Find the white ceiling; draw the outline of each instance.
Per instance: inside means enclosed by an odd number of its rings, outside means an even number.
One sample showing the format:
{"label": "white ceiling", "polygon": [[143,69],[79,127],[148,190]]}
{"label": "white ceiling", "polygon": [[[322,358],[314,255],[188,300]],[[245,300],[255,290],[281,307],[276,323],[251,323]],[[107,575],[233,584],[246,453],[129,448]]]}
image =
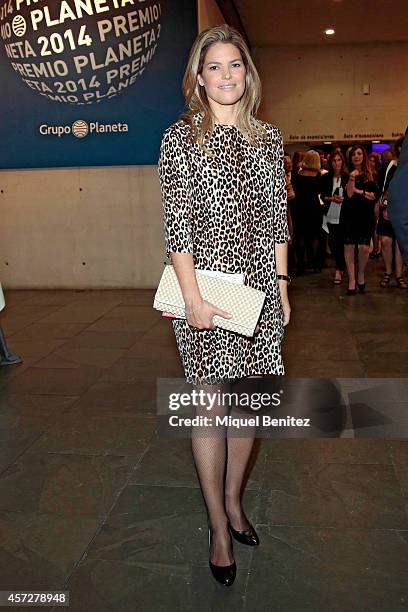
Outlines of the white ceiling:
{"label": "white ceiling", "polygon": [[[408,42],[408,0],[306,0],[302,1],[296,0],[235,0],[235,5],[239,13],[252,47],[283,45],[334,44],[381,43],[388,42]],[[324,34],[324,30],[331,27],[337,31],[334,36],[328,37]]]}

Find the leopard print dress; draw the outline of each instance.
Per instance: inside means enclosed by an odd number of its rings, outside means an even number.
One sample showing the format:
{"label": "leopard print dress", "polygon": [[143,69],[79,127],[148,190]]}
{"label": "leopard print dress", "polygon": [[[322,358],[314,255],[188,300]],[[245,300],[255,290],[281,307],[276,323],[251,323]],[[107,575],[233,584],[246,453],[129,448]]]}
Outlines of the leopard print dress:
{"label": "leopard print dress", "polygon": [[[288,242],[287,210],[282,137],[277,127],[260,121],[267,133],[267,141],[258,146],[251,145],[237,126],[217,124],[208,144],[214,155],[210,156],[201,150],[198,144],[190,142],[191,127],[181,120],[167,128],[163,136],[158,167],[163,203],[166,252],[192,252],[196,268],[235,273],[244,273],[245,284],[266,292],[266,300],[258,323],[259,331],[251,338],[219,328],[212,330],[201,330],[190,327],[184,319],[174,319],[172,323],[187,382],[195,384],[217,384],[253,375],[271,374],[280,375],[285,374],[281,353],[281,344],[283,337],[283,314],[276,274],[274,243]],[[201,114],[196,114],[193,120],[200,126]]]}

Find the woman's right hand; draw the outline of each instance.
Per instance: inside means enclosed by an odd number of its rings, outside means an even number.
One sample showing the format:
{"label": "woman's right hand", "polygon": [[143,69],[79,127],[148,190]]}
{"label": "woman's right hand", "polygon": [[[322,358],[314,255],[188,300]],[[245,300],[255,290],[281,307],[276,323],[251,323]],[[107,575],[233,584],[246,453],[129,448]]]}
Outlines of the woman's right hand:
{"label": "woman's right hand", "polygon": [[209,329],[213,330],[217,328],[213,322],[214,314],[228,319],[232,319],[232,314],[222,310],[209,302],[205,300],[202,300],[198,303],[194,303],[191,307],[186,304],[186,319],[189,326],[199,329]]}

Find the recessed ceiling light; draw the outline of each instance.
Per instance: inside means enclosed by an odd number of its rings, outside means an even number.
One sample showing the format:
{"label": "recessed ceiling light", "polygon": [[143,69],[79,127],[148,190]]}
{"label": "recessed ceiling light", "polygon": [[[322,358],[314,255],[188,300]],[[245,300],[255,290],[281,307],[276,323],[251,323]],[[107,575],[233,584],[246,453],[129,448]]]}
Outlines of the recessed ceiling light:
{"label": "recessed ceiling light", "polygon": [[325,30],[325,34],[328,36],[334,35],[335,34],[335,30],[333,28],[329,28]]}
{"label": "recessed ceiling light", "polygon": [[375,144],[379,144],[382,142],[379,140],[372,140],[372,143]]}

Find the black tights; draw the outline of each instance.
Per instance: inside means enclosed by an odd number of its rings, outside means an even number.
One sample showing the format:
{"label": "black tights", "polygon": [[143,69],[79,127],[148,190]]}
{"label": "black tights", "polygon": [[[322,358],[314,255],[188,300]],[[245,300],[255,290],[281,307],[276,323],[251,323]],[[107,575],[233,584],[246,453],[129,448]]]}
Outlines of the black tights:
{"label": "black tights", "polygon": [[222,393],[227,393],[232,391],[241,392],[240,385],[227,383],[218,385],[205,385],[196,386],[196,390],[201,390],[218,398],[220,393],[220,401],[215,402],[211,410],[207,410],[209,402],[196,408],[195,416],[203,416],[212,417],[213,421],[211,426],[197,426],[192,428],[192,450],[198,477],[207,509],[209,526],[212,533],[212,562],[218,565],[229,565],[234,560],[229,546],[229,538],[227,525],[228,519],[236,530],[248,529],[249,525],[241,506],[241,498],[244,476],[255,438],[255,428],[249,428],[243,433],[242,427],[238,432],[240,437],[233,437],[237,433],[234,428],[222,425],[216,425],[214,417],[234,416],[234,408],[222,403]]}

